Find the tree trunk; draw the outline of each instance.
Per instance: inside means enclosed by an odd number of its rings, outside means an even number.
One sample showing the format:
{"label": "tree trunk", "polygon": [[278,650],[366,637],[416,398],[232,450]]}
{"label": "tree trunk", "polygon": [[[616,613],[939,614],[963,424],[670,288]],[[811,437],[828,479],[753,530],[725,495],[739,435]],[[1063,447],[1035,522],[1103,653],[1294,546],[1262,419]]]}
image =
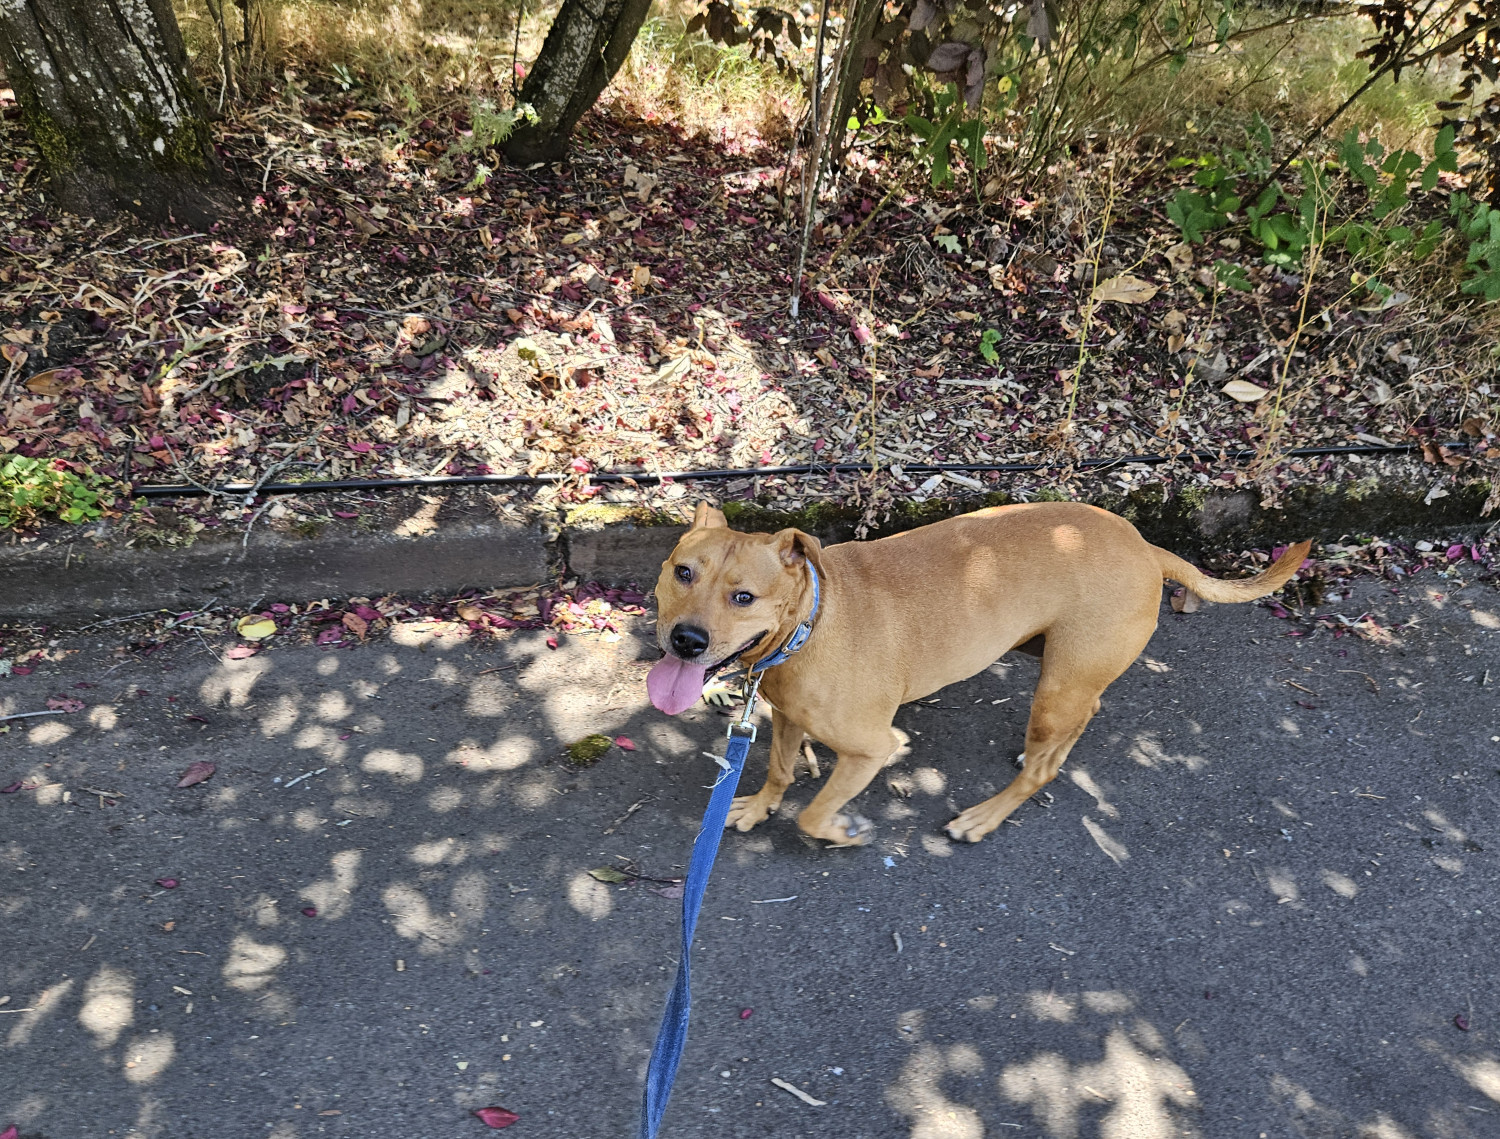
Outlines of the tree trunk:
{"label": "tree trunk", "polygon": [[197,224],[212,220],[211,202],[203,190],[218,177],[203,97],[188,74],[186,54],[170,0],[0,0],[0,57],[17,96],[28,131],[42,152],[52,192],[64,207],[82,214],[107,216],[123,208],[155,221],[172,216]]}
{"label": "tree trunk", "polygon": [[506,156],[513,162],[556,161],[563,156],[576,123],[591,107],[623,63],[648,12],[651,0],[564,0],[541,50],[521,90],[520,102],[530,104],[537,118],[518,127],[505,145]]}

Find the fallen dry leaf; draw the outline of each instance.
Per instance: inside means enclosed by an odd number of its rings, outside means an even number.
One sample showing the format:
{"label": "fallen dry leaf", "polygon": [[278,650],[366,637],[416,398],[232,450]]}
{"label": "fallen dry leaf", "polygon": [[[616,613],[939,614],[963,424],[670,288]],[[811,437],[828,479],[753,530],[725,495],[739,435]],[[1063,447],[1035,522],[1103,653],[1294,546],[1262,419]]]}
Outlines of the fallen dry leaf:
{"label": "fallen dry leaf", "polygon": [[511,1125],[520,1119],[519,1115],[506,1109],[495,1106],[491,1106],[474,1110],[473,1114],[492,1129],[502,1129]]}
{"label": "fallen dry leaf", "polygon": [[617,884],[627,882],[630,876],[611,866],[600,866],[588,871],[589,876],[598,881],[610,884]]}
{"label": "fallen dry leaf", "polygon": [[224,655],[229,659],[235,660],[246,659],[257,654],[259,650],[258,646],[241,644],[232,646],[226,650]]}
{"label": "fallen dry leaf", "polygon": [[351,612],[345,612],[340,620],[343,626],[356,634],[361,641],[365,640],[368,626],[368,622],[363,617]]}
{"label": "fallen dry leaf", "polygon": [[180,884],[178,879],[172,878],[158,878],[154,884],[164,889],[169,890],[177,888]]}
{"label": "fallen dry leaf", "polygon": [[1224,385],[1220,390],[1224,394],[1241,403],[1255,403],[1265,398],[1269,393],[1267,389],[1248,381],[1242,380],[1232,380]]}
{"label": "fallen dry leaf", "polygon": [[477,606],[471,603],[457,605],[456,611],[459,618],[464,621],[469,622],[473,622],[481,620],[484,615],[483,611]]}
{"label": "fallen dry leaf", "polygon": [[47,708],[68,713],[72,713],[82,710],[85,706],[83,702],[69,697],[49,697],[46,702]]}
{"label": "fallen dry leaf", "polygon": [[636,746],[630,738],[622,735],[614,739],[615,745],[626,751],[636,751]]}
{"label": "fallen dry leaf", "polygon": [[239,635],[249,640],[261,640],[271,636],[277,631],[275,621],[255,615],[247,615],[239,620],[235,628]]}
{"label": "fallen dry leaf", "polygon": [[1096,302],[1114,302],[1126,304],[1141,304],[1150,301],[1158,291],[1158,286],[1129,274],[1123,274],[1104,281],[1095,287],[1091,295]]}
{"label": "fallen dry leaf", "polygon": [[1174,271],[1181,272],[1190,269],[1194,262],[1191,246],[1188,242],[1180,242],[1165,250],[1164,255]]}
{"label": "fallen dry leaf", "polygon": [[33,393],[48,397],[55,397],[63,394],[71,382],[79,376],[78,370],[70,368],[55,368],[37,373],[25,381],[25,387]]}
{"label": "fallen dry leaf", "polygon": [[178,789],[189,787],[206,780],[216,773],[216,764],[206,761],[195,761],[186,769],[176,785]]}
{"label": "fallen dry leaf", "polygon": [[3,1132],[0,1132],[0,1139],[19,1139],[19,1133],[17,1125],[13,1124],[7,1127]]}

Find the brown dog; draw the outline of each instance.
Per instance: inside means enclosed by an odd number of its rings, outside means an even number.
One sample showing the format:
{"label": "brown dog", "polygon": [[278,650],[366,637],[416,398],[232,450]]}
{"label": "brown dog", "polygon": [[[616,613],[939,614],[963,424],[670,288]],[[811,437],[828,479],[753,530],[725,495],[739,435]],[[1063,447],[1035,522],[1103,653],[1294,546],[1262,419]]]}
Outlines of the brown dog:
{"label": "brown dog", "polygon": [[822,546],[806,533],[746,534],[729,529],[723,513],[704,504],[664,564],[657,586],[659,643],[666,655],[650,672],[647,691],[657,708],[674,715],[696,704],[709,675],[736,660],[749,665],[774,653],[813,609],[811,564],[821,581],[821,602],[809,640],[790,659],[764,672],[763,694],[774,707],[769,776],[759,793],[735,799],[728,823],[746,832],[779,807],[806,735],[836,751],[837,767],[797,821],[803,833],[839,846],[868,842],[873,825],[841,811],[906,742],[892,723],[897,707],[980,672],[1012,648],[1042,656],[1026,734],[1023,770],[1004,791],[958,815],[946,828],[952,838],[976,842],[1052,780],[1099,705],[1100,695],[1141,653],[1156,628],[1163,579],[1178,581],[1199,597],[1215,602],[1246,602],[1276,591],[1301,567],[1310,543],[1292,545],[1264,574],[1228,582],[1207,577],[1181,558],[1147,543],[1128,521],[1100,509],[1073,503],[1038,503],[981,510],[877,541]]}

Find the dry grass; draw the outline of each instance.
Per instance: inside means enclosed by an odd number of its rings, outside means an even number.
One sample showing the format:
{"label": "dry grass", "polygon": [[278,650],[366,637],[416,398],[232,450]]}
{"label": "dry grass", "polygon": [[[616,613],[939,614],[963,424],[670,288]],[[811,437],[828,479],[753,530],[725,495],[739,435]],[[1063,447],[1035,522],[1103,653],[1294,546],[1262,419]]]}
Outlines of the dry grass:
{"label": "dry grass", "polygon": [[707,41],[701,33],[687,36],[684,29],[693,4],[656,11],[641,30],[631,54],[607,95],[647,121],[672,121],[688,134],[702,135],[735,150],[753,150],[764,144],[783,146],[804,106],[803,85],[791,69],[781,72],[770,62],[754,59],[744,47],[725,48]]}
{"label": "dry grass", "polygon": [[[1145,133],[1182,142],[1201,139],[1209,145],[1243,145],[1245,128],[1258,113],[1285,142],[1299,136],[1334,112],[1369,76],[1369,65],[1356,55],[1370,35],[1370,22],[1356,15],[1339,15],[1312,19],[1250,37],[1221,50],[1216,46],[1193,55],[1178,74],[1163,66],[1122,87],[1111,103],[1112,117]],[[1452,72],[1436,69],[1429,72],[1407,71],[1399,84],[1386,77],[1361,96],[1332,129],[1337,134],[1353,126],[1380,136],[1389,145],[1419,149],[1430,143],[1430,124],[1438,117],[1433,104],[1449,95],[1456,83]]]}
{"label": "dry grass", "polygon": [[[505,104],[511,93],[514,62],[528,63],[539,51],[557,6],[530,7],[523,13],[517,42],[517,4],[511,0],[273,0],[265,4],[262,82],[292,69],[303,82],[366,89],[381,102],[413,114],[459,99],[490,98]],[[689,134],[701,134],[737,149],[754,149],[763,143],[784,141],[801,108],[801,86],[795,75],[753,58],[745,48],[725,48],[709,43],[702,34],[685,35],[686,21],[697,6],[689,0],[668,0],[653,9],[627,61],[603,99],[650,121],[670,121]],[[178,0],[179,19],[206,88],[216,95],[220,82],[214,26],[203,0]]]}
{"label": "dry grass", "polygon": [[[493,97],[510,91],[516,40],[516,4],[503,0],[271,0],[261,5],[267,19],[263,53],[274,76],[291,68],[305,81],[368,89],[384,102],[411,109],[445,101],[456,95]],[[177,0],[187,42],[211,91],[217,89],[215,30],[202,0]],[[538,51],[553,13],[550,9],[525,15],[520,31],[519,58],[525,62]]]}

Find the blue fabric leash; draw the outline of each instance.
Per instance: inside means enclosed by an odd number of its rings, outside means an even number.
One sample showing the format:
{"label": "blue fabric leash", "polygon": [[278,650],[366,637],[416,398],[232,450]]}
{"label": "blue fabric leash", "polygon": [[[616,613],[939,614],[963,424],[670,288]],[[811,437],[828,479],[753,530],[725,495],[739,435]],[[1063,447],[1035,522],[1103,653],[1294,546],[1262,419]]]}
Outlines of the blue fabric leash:
{"label": "blue fabric leash", "polygon": [[643,1098],[639,1139],[655,1139],[673,1086],[686,1041],[691,1002],[690,981],[690,959],[692,940],[710,876],[744,764],[758,731],[750,719],[756,704],[759,685],[766,670],[785,661],[807,642],[820,605],[820,585],[816,570],[809,561],[807,565],[813,588],[813,605],[807,621],[801,622],[778,651],[748,668],[745,705],[739,718],[729,724],[726,757],[718,762],[722,770],[712,790],[701,828],[695,840],[684,885],[682,939],[679,967],[649,1062]]}

